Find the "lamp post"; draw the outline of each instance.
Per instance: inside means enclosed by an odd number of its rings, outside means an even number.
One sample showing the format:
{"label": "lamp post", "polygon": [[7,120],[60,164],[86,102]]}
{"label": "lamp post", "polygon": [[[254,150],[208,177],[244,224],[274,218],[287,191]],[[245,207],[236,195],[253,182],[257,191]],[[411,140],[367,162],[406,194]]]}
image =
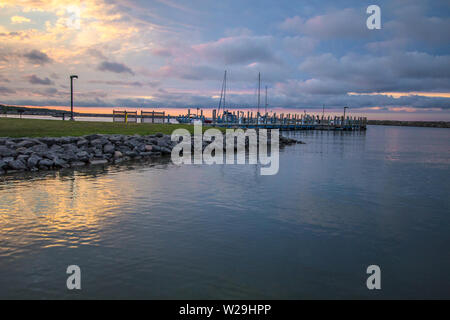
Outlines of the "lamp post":
{"label": "lamp post", "polygon": [[70,120],[74,121],[73,112],[73,78],[78,79],[78,76],[76,75],[70,75],[71,87],[71,118]]}

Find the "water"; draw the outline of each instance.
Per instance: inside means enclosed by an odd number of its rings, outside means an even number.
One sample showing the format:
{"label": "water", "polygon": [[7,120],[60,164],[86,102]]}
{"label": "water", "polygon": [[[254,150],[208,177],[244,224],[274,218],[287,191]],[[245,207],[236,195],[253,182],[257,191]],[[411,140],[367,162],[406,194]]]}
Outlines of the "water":
{"label": "water", "polygon": [[[371,127],[364,133],[302,132],[290,133],[308,143],[287,147],[280,154],[280,172],[274,176],[260,176],[258,166],[175,166],[169,163],[139,164],[101,169],[89,169],[3,178],[0,184],[0,298],[65,298],[242,299],[375,298],[450,298],[450,197],[450,129]],[[382,291],[373,292],[366,289],[366,267],[373,264],[380,265],[382,273]],[[73,264],[79,265],[82,273],[82,291],[66,290],[66,267]]]}

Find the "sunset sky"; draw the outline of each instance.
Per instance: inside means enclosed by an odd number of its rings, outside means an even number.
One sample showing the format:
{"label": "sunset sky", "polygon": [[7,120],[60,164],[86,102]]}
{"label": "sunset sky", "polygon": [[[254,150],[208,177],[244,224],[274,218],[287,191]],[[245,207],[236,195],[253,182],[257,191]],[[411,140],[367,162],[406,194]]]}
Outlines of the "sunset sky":
{"label": "sunset sky", "polygon": [[[46,106],[67,106],[69,102],[69,74],[76,74],[80,77],[75,82],[76,106],[85,107],[182,108],[187,107],[217,108],[224,70],[228,70],[229,90],[227,99],[230,107],[255,107],[257,103],[256,91],[258,71],[262,73],[262,87],[268,86],[270,108],[322,109],[323,104],[330,109],[341,109],[345,106],[368,113],[397,114],[433,115],[437,119],[450,120],[450,1],[365,1],[235,0],[215,1],[211,0],[71,1],[53,0],[8,1],[0,0],[0,104]],[[372,4],[380,5],[382,14],[382,30],[368,30],[366,26],[366,8]]]}

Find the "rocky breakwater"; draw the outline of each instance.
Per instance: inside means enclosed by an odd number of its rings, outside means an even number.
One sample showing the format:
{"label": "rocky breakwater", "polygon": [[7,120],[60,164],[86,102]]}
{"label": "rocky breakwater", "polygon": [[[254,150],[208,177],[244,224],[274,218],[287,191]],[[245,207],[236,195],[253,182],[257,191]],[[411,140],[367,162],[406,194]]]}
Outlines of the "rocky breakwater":
{"label": "rocky breakwater", "polygon": [[[0,138],[0,174],[28,171],[49,170],[80,167],[88,165],[103,165],[120,163],[124,161],[155,158],[171,154],[172,149],[178,143],[171,140],[171,136],[159,133],[154,135],[143,136],[137,135],[130,136],[124,135],[110,135],[96,134],[78,137],[65,137],[55,138],[51,137],[39,138]],[[280,146],[302,143],[296,140],[280,136]],[[209,143],[204,141],[203,148]]]}

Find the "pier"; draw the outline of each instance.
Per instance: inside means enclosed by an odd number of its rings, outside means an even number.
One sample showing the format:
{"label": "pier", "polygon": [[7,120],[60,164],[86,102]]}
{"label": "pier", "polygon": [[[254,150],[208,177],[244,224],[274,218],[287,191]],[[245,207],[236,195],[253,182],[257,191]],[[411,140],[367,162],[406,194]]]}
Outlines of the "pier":
{"label": "pier", "polygon": [[113,111],[113,122],[130,122],[137,123],[139,118],[141,123],[182,123],[186,124],[197,123],[201,123],[207,126],[230,128],[257,128],[268,129],[291,130],[341,130],[345,131],[366,130],[368,119],[365,117],[337,116],[313,115],[304,113],[302,114],[267,113],[262,114],[258,112],[245,111],[231,111],[225,110],[219,114],[216,109],[212,109],[212,117],[208,117],[204,116],[203,110],[197,110],[197,114],[191,113],[191,109],[187,109],[187,114],[181,114],[176,116],[172,116],[164,112],[152,111],[141,111],[140,115],[135,111]]}

